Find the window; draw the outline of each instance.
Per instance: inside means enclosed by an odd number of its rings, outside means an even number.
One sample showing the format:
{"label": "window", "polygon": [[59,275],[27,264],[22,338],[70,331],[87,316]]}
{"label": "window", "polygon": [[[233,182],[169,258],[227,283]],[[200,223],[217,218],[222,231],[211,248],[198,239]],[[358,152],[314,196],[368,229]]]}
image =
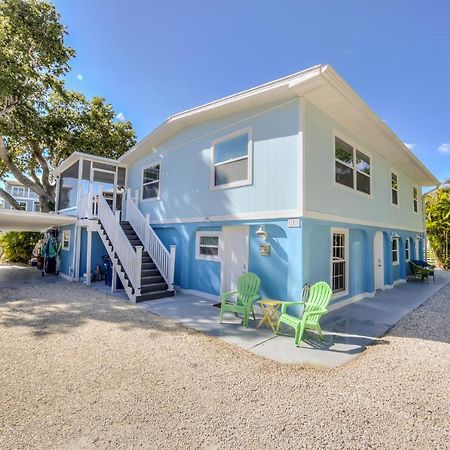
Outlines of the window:
{"label": "window", "polygon": [[35,202],[34,205],[34,209],[32,209],[36,212],[40,212],[40,204],[39,202]]}
{"label": "window", "polygon": [[331,281],[333,293],[341,293],[345,294],[347,289],[347,234],[348,236],[347,230],[334,230],[332,233],[332,279]]}
{"label": "window", "polygon": [[71,231],[69,230],[63,230],[62,243],[62,249],[65,250],[70,250],[70,243]]}
{"label": "window", "polygon": [[20,197],[22,198],[26,197],[26,192],[25,187],[21,186],[12,186],[12,196],[16,197]]}
{"label": "window", "polygon": [[252,153],[251,149],[252,145],[251,140],[250,130],[246,131],[240,131],[219,139],[213,142],[212,152],[213,158],[212,177],[211,188],[237,187],[251,183],[251,157]]}
{"label": "window", "polygon": [[214,231],[198,231],[196,234],[196,259],[208,260],[215,261],[220,261],[221,259],[220,243],[221,237],[221,233]]}
{"label": "window", "polygon": [[19,208],[24,211],[27,211],[27,202],[22,201],[18,201]]}
{"label": "window", "polygon": [[393,265],[398,265],[399,263],[399,239],[398,237],[394,237],[392,241],[392,259]]}
{"label": "window", "polygon": [[339,184],[366,194],[370,195],[371,191],[371,183],[370,174],[371,162],[370,157],[360,151],[336,136],[335,139],[335,181]]}
{"label": "window", "polygon": [[143,173],[142,196],[142,200],[151,199],[158,199],[160,192],[160,165],[159,163],[152,166],[144,169]]}
{"label": "window", "polygon": [[418,189],[415,187],[413,187],[413,209],[416,214],[418,211]]}
{"label": "window", "polygon": [[58,210],[62,210],[76,207],[78,190],[78,183],[79,161],[78,161],[61,173],[59,183],[59,193]]}
{"label": "window", "polygon": [[398,206],[399,202],[398,193],[398,175],[394,173],[391,173],[391,201],[392,205]]}
{"label": "window", "polygon": [[410,259],[410,239],[408,238],[406,238],[405,243],[405,259],[407,263]]}

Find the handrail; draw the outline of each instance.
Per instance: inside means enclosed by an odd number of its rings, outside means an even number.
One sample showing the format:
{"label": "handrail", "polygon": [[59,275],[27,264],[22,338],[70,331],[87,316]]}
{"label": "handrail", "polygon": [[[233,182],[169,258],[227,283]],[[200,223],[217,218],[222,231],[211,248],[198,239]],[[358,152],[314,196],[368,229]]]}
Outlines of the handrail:
{"label": "handrail", "polygon": [[169,252],[166,248],[150,225],[148,215],[145,217],[131,197],[131,191],[128,189],[126,199],[126,218],[133,228],[139,238],[143,244],[145,251],[147,251],[167,284],[169,290],[173,290],[176,246],[172,245]]}
{"label": "handrail", "polygon": [[139,295],[141,287],[142,250],[142,246],[137,246],[135,250],[128,239],[120,224],[120,212],[114,214],[106,200],[100,192],[97,199],[98,209],[98,218],[105,230],[116,254],[130,281],[135,290],[135,295]]}

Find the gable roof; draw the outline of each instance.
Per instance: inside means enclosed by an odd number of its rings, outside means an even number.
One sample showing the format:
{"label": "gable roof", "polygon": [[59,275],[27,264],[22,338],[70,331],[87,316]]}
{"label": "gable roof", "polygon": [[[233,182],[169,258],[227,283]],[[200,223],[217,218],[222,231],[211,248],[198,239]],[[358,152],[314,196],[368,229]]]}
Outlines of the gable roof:
{"label": "gable roof", "polygon": [[418,183],[424,186],[430,186],[440,183],[434,176],[414,155],[386,124],[379,117],[334,70],[330,65],[318,65],[279,79],[170,116],[158,127],[118,159],[121,164],[130,164],[157,147],[185,127],[277,101],[292,98],[296,96],[305,98],[366,142],[388,160],[394,163]]}

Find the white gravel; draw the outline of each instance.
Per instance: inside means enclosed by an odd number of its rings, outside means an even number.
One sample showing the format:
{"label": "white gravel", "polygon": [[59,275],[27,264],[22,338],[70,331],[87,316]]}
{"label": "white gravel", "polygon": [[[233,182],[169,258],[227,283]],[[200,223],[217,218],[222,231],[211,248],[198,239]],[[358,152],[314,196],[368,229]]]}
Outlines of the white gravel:
{"label": "white gravel", "polygon": [[214,338],[186,329],[101,293],[77,284],[59,283],[49,286],[42,285],[0,290],[0,449],[34,448],[156,448],[160,449],[197,448],[255,449],[272,448],[416,448],[450,448],[450,286],[444,289],[398,324],[385,339],[348,365],[335,370],[320,370],[282,365],[266,360]]}

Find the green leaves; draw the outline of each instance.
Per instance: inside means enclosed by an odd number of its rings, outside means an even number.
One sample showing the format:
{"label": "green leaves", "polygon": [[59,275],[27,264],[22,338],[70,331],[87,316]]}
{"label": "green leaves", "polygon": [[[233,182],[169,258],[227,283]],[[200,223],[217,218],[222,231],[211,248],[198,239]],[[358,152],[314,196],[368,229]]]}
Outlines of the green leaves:
{"label": "green leaves", "polygon": [[64,43],[66,31],[53,4],[45,0],[0,0],[0,140],[0,177],[11,174],[39,194],[42,206],[54,200],[54,189],[51,178],[51,169],[75,151],[79,151],[114,158],[118,157],[135,144],[135,134],[131,122],[116,122],[114,108],[98,96],[89,101],[80,93],[66,90],[63,77],[70,71],[69,61],[76,53]]}
{"label": "green leaves", "polygon": [[0,248],[2,252],[1,257],[2,260],[8,262],[28,262],[32,257],[32,252],[36,243],[42,235],[40,233],[26,232],[8,232],[0,235]]}
{"label": "green leaves", "polygon": [[439,188],[425,197],[426,224],[427,236],[436,257],[446,269],[450,266],[450,189],[448,185],[443,185]]}

